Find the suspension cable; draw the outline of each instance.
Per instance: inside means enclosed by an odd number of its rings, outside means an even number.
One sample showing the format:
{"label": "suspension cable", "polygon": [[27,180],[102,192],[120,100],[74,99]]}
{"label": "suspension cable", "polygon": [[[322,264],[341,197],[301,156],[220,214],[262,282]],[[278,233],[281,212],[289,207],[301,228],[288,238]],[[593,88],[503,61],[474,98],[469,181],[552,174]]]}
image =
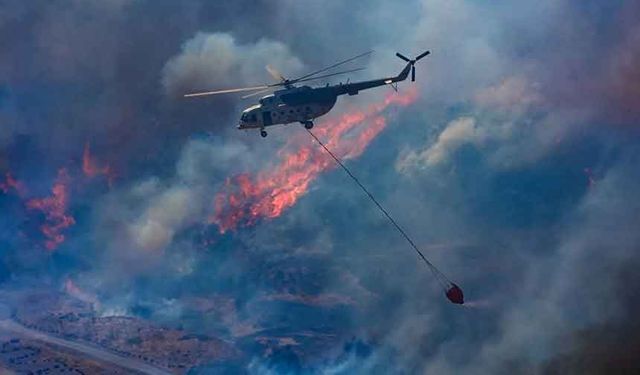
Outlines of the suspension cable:
{"label": "suspension cable", "polygon": [[375,198],[372,194],[359,180],[345,165],[310,129],[306,129],[310,135],[314,138],[335,161],[351,178],[362,190],[385,216],[389,221],[407,241],[434,275],[443,288],[447,288],[453,283],[434,265],[429,261],[406,232],[402,228],[392,217],[388,212]]}

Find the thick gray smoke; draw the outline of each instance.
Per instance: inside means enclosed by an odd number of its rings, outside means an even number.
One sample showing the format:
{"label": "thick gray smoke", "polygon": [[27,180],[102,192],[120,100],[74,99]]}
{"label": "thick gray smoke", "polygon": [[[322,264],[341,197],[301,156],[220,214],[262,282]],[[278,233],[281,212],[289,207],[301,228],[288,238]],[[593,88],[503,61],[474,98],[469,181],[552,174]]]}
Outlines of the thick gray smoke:
{"label": "thick gray smoke", "polygon": [[263,83],[269,83],[265,64],[269,64],[275,68],[294,76],[301,71],[302,64],[299,59],[292,55],[288,47],[284,43],[262,39],[251,45],[238,45],[233,36],[227,33],[217,33],[209,34],[199,33],[183,45],[181,54],[169,60],[164,68],[163,85],[169,94],[183,94],[188,90],[206,90],[215,87],[236,87],[257,86]]}
{"label": "thick gray smoke", "polygon": [[[318,371],[332,373],[601,373],[632,370],[636,336],[633,266],[638,264],[638,158],[640,29],[637,3],[589,1],[481,2],[458,0],[413,0],[400,5],[392,2],[242,1],[235,2],[122,0],[118,1],[0,1],[0,184],[8,171],[25,185],[25,192],[0,188],[0,284],[5,289],[27,284],[58,288],[67,277],[100,300],[103,314],[131,314],[234,341],[246,355],[241,367],[253,373]],[[232,175],[264,173],[281,161],[279,150],[303,130],[293,125],[272,130],[267,140],[234,129],[240,110],[254,102],[230,96],[186,100],[180,95],[192,91],[230,88],[271,82],[267,63],[290,78],[372,48],[377,52],[361,64],[369,69],[350,79],[395,75],[404,65],[393,53],[415,55],[429,48],[433,53],[417,64],[417,102],[384,113],[389,125],[350,166],[440,268],[464,287],[469,304],[461,309],[447,304],[438,286],[403,241],[339,169],[312,180],[309,191],[280,216],[222,235],[211,221],[213,199]],[[48,195],[59,168],[66,168],[70,177],[68,213],[76,223],[65,231],[65,241],[52,255],[41,248],[40,217],[24,201]],[[332,115],[363,109],[392,90],[384,88],[340,99]],[[94,171],[109,165],[109,174],[87,177],[83,152],[89,144]]]}

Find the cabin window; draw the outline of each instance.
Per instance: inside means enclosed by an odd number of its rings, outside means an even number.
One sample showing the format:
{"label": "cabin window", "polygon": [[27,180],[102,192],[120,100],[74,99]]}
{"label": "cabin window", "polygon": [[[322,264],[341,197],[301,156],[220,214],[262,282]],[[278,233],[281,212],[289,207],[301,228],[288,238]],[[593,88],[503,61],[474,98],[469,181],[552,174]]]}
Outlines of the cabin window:
{"label": "cabin window", "polygon": [[252,114],[250,117],[250,121],[252,122],[256,122],[257,120],[256,114]]}

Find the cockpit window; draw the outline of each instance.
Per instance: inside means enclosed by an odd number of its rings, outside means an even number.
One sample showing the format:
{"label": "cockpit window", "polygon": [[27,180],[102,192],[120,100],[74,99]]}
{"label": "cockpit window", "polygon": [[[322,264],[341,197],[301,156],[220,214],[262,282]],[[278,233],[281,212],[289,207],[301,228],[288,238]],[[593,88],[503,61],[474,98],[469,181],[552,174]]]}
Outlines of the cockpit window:
{"label": "cockpit window", "polygon": [[274,101],[274,96],[272,95],[267,95],[269,96],[262,97],[259,101],[260,104],[265,104],[269,105],[273,103]]}

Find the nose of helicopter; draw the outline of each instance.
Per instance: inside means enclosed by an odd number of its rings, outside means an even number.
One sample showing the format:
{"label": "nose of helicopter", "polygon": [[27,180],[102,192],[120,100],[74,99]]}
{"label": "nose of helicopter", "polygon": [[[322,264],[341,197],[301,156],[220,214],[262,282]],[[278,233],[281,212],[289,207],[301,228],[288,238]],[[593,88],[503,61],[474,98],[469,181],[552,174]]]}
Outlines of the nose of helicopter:
{"label": "nose of helicopter", "polygon": [[249,124],[246,121],[240,120],[237,125],[237,129],[247,129]]}

